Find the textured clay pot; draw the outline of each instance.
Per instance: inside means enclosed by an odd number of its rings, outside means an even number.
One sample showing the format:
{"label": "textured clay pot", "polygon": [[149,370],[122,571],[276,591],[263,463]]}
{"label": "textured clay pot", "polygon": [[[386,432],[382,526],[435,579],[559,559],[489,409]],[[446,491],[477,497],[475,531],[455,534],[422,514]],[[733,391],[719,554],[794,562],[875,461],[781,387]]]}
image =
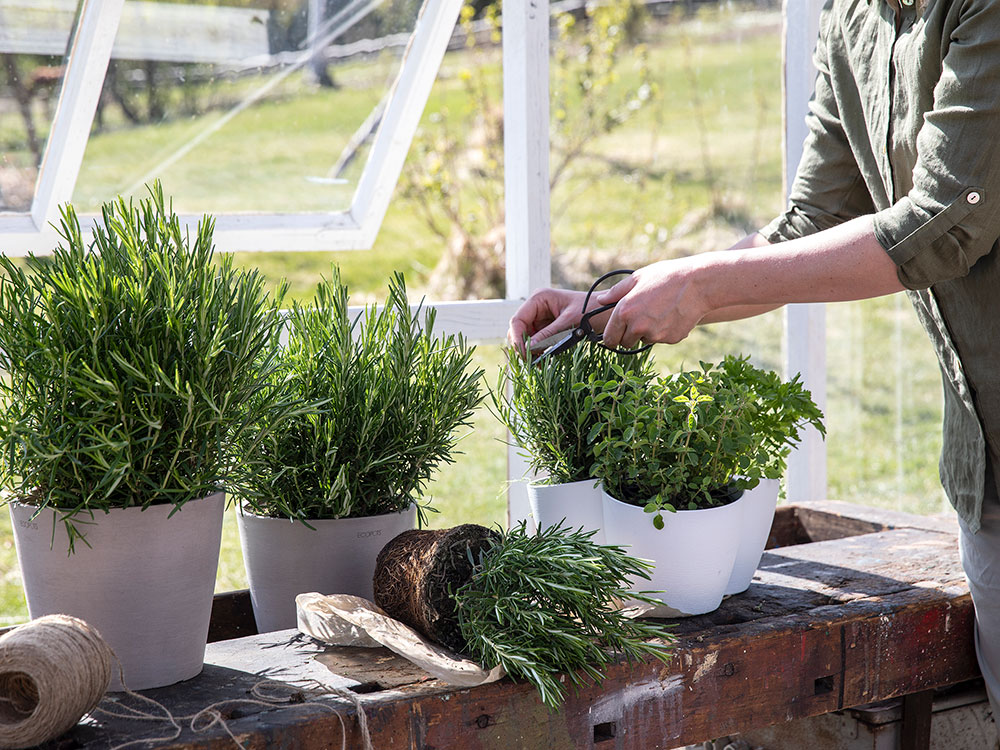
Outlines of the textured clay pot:
{"label": "textured clay pot", "polygon": [[775,479],[762,479],[756,488],[744,492],[734,505],[739,506],[742,513],[742,523],[738,549],[734,567],[725,591],[726,595],[741,593],[748,589],[763,554],[773,521],[779,489],[779,481]]}
{"label": "textured clay pot", "polygon": [[625,546],[630,555],[652,561],[655,565],[650,582],[639,578],[634,581],[633,591],[656,591],[650,595],[665,605],[656,612],[658,616],[682,617],[708,613],[719,607],[729,583],[738,551],[743,515],[737,503],[705,509],[662,513],[664,529],[656,529],[653,524],[653,515],[645,512],[643,508],[623,503],[603,492],[605,535],[608,544]]}
{"label": "textured clay pot", "polygon": [[[9,506],[29,613],[32,619],[51,614],[68,614],[84,620],[99,631],[121,662],[126,687],[136,690],[165,686],[194,677],[202,671],[217,570],[225,502],[222,492],[185,504],[170,517],[173,505],[118,509],[78,517],[87,542],[77,540],[70,555],[67,530],[54,511],[47,508],[33,518],[38,507],[14,503]],[[109,690],[122,690],[116,666]]]}
{"label": "textured clay pot", "polygon": [[537,530],[563,522],[563,526],[575,529],[582,527],[586,531],[595,531],[592,541],[599,544],[605,544],[605,536],[603,526],[603,507],[602,492],[599,480],[592,479],[563,484],[548,484],[533,482],[528,484],[528,499]]}
{"label": "textured clay pot", "polygon": [[297,627],[295,598],[299,593],[316,592],[326,595],[349,594],[371,600],[373,596],[373,577],[376,559],[383,546],[400,533],[415,527],[416,507],[412,506],[405,511],[370,517],[310,521],[311,529],[300,522],[254,515],[245,509],[238,515],[238,525],[257,627],[260,633]]}

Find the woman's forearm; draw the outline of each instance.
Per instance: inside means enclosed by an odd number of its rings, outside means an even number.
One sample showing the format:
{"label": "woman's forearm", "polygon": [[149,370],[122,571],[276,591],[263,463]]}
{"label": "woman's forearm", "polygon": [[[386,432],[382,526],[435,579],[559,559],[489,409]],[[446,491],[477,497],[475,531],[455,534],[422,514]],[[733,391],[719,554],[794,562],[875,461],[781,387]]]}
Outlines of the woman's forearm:
{"label": "woman's forearm", "polygon": [[744,317],[789,303],[846,301],[879,296],[903,290],[895,265],[874,235],[871,216],[858,218],[832,229],[788,242],[771,245],[752,236],[732,249],[655,263],[640,270],[598,298],[600,303],[618,302],[604,332],[607,345],[634,346],[639,340],[675,343],[685,337],[696,324]]}

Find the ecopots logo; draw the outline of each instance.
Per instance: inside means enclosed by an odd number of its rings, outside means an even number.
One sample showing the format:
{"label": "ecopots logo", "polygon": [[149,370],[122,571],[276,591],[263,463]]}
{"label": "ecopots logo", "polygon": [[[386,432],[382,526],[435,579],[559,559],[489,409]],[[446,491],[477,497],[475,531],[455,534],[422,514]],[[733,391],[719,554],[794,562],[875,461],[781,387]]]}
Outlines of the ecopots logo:
{"label": "ecopots logo", "polygon": [[375,530],[358,532],[357,537],[359,539],[376,537],[381,535],[382,530],[378,529],[380,530]]}

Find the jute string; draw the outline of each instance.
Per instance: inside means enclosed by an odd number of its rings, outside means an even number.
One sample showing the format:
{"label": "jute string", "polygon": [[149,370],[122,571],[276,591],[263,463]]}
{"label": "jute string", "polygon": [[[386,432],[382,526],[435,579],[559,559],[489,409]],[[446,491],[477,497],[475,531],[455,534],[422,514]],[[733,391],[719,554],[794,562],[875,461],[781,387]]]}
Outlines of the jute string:
{"label": "jute string", "polygon": [[332,696],[349,700],[355,708],[365,750],[373,750],[367,718],[358,694],[313,681],[283,682],[264,680],[254,685],[249,698],[218,701],[188,716],[174,716],[162,703],[127,689],[113,697],[104,697],[115,664],[125,686],[120,662],[96,629],[79,619],[64,615],[51,615],[34,620],[0,637],[0,748],[13,750],[31,747],[57,737],[72,728],[88,713],[135,721],[156,722],[167,725],[162,735],[129,741],[115,746],[112,750],[174,740],[181,736],[185,723],[195,735],[220,726],[241,750],[247,750],[227,724],[226,713],[239,706],[256,706],[271,709],[278,707],[326,711],[336,715],[341,727],[341,749],[346,750],[347,730],[342,712],[320,700]]}
{"label": "jute string", "polygon": [[51,615],[40,618],[0,636],[0,748],[27,748],[58,736],[73,727],[82,717],[97,706],[110,682],[113,654],[98,632],[84,621],[65,615]]}
{"label": "jute string", "polygon": [[119,697],[105,699],[93,711],[94,716],[100,714],[121,719],[154,722],[169,725],[163,735],[133,740],[113,746],[110,750],[120,750],[131,747],[175,740],[182,734],[185,723],[194,734],[200,734],[220,725],[240,750],[247,750],[228,725],[225,715],[227,711],[240,706],[257,706],[271,709],[283,706],[299,709],[319,709],[333,714],[338,719],[341,729],[341,750],[347,750],[347,730],[342,713],[319,699],[334,696],[349,700],[354,704],[365,750],[373,750],[367,719],[360,697],[351,691],[334,688],[312,680],[292,682],[264,680],[254,685],[250,692],[253,698],[224,700],[212,704],[191,715],[176,716],[160,702],[127,689],[122,694],[141,706],[129,705]]}

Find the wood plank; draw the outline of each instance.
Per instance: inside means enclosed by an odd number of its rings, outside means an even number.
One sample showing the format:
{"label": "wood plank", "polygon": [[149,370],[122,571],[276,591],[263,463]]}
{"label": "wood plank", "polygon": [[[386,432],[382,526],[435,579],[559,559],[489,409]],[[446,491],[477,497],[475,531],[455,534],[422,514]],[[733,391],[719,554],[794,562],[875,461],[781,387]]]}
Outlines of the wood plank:
{"label": "wood plank", "polygon": [[[905,512],[867,506],[841,501],[822,500],[797,503],[792,507],[809,534],[812,541],[816,541],[897,528],[914,528],[932,530],[953,534],[959,533],[955,514],[950,512],[944,515],[919,515]],[[842,532],[839,537],[833,534],[837,532]]]}
{"label": "wood plank", "polygon": [[[376,747],[455,748],[668,748],[963,681],[978,674],[972,644],[972,609],[951,534],[920,529],[896,529],[858,537],[800,545],[767,552],[757,578],[746,593],[729,598],[716,613],[674,622],[678,642],[670,663],[619,664],[609,668],[605,682],[571,694],[560,712],[549,712],[529,685],[508,680],[474,689],[456,689],[435,681],[385,651],[325,648],[289,630],[209,645],[205,674],[179,686],[148,692],[181,716],[218,700],[246,698],[256,682],[264,677],[298,685],[307,680],[359,692]],[[338,718],[303,705],[273,709],[235,704],[226,712],[228,728],[248,749],[285,745],[305,748],[339,746],[340,727]],[[157,732],[150,726],[102,718],[100,726],[74,730],[76,747],[103,747]],[[162,747],[192,748],[232,747],[230,737],[219,725],[198,736],[189,732]],[[349,747],[362,747],[353,700],[330,698],[324,702],[347,716]]]}
{"label": "wood plank", "polygon": [[934,690],[926,690],[903,697],[903,716],[900,734],[900,746],[909,750],[926,750],[930,747],[932,714]]}
{"label": "wood plank", "polygon": [[209,643],[245,637],[258,634],[249,590],[245,589],[214,595],[208,637]]}

